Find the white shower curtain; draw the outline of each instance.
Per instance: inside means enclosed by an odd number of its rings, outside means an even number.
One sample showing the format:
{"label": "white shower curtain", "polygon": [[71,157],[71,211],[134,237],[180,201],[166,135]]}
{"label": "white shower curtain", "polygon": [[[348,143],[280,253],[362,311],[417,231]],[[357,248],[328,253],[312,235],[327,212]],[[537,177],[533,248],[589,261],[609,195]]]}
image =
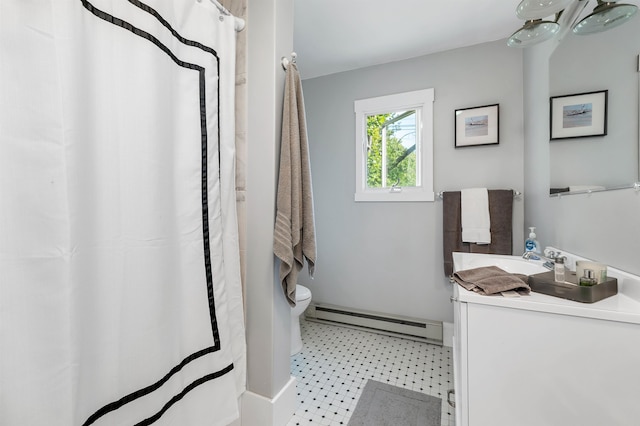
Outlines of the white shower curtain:
{"label": "white shower curtain", "polygon": [[212,2],[192,0],[0,0],[0,426],[65,425],[226,425],[238,416],[237,399],[245,387],[245,346],[235,207],[234,162],[234,75],[235,35],[233,18],[220,14]]}

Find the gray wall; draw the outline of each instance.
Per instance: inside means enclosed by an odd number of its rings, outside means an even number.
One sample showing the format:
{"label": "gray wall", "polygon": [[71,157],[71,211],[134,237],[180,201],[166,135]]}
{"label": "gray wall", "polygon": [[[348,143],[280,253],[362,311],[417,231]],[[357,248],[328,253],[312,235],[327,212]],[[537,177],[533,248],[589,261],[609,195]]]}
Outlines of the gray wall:
{"label": "gray wall", "polygon": [[[550,198],[548,194],[549,182],[548,102],[549,90],[549,79],[548,64],[549,50],[541,47],[524,50],[525,108],[525,165],[537,165],[525,168],[525,189],[528,195],[525,213],[525,225],[532,224],[539,226],[538,237],[542,245],[551,245],[610,265],[635,274],[640,274],[640,265],[638,254],[640,250],[640,193],[631,189]],[[636,97],[638,92],[638,81],[630,87],[617,79],[602,74],[602,86],[614,93],[628,93],[628,96]],[[624,26],[614,29],[610,33],[588,36],[595,53],[600,49],[619,49],[618,44],[606,43],[611,34],[622,33],[630,29]],[[625,52],[627,62],[632,62],[636,59],[636,54]],[[626,26],[638,26],[638,17]],[[629,43],[622,36],[618,43]],[[637,158],[637,152],[628,154]],[[636,120],[639,115],[636,107]]]}
{"label": "gray wall", "polygon": [[[523,82],[522,51],[507,48],[504,40],[367,68],[305,80],[303,84],[307,117],[315,202],[318,254],[315,276],[313,280],[303,271],[298,282],[311,288],[313,301],[388,313],[451,322],[453,318],[449,299],[451,287],[443,272],[442,233],[442,202],[412,203],[354,203],[355,179],[354,100],[433,87],[435,91],[434,116],[434,187],[436,192],[471,187],[508,188],[523,191]],[[454,109],[500,103],[500,145],[454,149]],[[523,244],[523,199],[514,203],[514,252],[521,253]]]}
{"label": "gray wall", "polygon": [[280,134],[280,127],[284,85],[284,75],[279,58],[290,54],[293,43],[293,0],[248,0],[248,96],[246,220],[247,224],[246,277],[246,327],[248,354],[247,377],[247,389],[272,400],[290,379],[290,308],[276,279],[272,247],[275,216],[275,200]]}

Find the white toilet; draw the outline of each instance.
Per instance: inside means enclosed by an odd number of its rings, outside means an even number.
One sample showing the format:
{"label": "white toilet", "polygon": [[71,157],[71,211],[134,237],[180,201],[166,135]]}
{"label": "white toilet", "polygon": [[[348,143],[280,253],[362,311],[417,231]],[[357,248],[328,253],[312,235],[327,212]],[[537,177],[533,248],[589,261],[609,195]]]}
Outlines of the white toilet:
{"label": "white toilet", "polygon": [[291,309],[291,346],[290,355],[296,355],[302,348],[302,344],[300,328],[300,315],[303,313],[310,303],[311,299],[311,291],[307,288],[301,285],[296,285],[296,306]]}

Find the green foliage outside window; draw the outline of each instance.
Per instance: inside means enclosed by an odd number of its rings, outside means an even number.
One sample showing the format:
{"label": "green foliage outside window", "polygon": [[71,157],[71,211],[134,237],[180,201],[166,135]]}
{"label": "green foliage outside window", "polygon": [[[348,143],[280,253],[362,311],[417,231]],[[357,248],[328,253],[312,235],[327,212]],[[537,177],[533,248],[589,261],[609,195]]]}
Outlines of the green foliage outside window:
{"label": "green foliage outside window", "polygon": [[[412,132],[402,132],[401,122],[403,118],[412,114],[415,122],[415,111],[371,115],[367,116],[367,135],[368,139],[367,160],[367,188],[383,188],[383,161],[382,157],[383,153],[382,143],[383,139],[383,129],[386,129],[386,188],[395,185],[401,187],[416,186],[416,166],[415,124]],[[414,141],[411,146],[407,147],[402,144],[404,137]]]}

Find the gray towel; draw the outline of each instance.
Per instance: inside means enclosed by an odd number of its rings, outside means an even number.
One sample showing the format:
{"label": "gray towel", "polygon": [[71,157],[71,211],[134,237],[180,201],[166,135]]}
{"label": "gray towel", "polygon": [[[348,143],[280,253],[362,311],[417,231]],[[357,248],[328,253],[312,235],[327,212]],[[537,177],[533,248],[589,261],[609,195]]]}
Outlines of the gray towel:
{"label": "gray towel", "polygon": [[443,243],[444,265],[444,271],[446,276],[450,276],[453,272],[453,263],[452,252],[468,252],[469,243],[463,243],[462,238],[461,209],[461,195],[460,191],[448,191],[443,193]]}
{"label": "gray towel", "polygon": [[461,207],[461,191],[448,191],[443,193],[443,242],[444,272],[447,277],[453,273],[453,265],[452,252],[490,253],[512,255],[512,226],[513,190],[488,190],[489,201],[491,244],[483,245],[472,243],[466,243],[462,241]]}
{"label": "gray towel", "polygon": [[528,294],[531,290],[526,281],[526,276],[513,274],[507,272],[495,266],[482,267],[459,271],[454,273],[453,277],[456,282],[466,289],[472,291],[482,294],[489,295],[511,290],[516,291],[521,294]]}
{"label": "gray towel", "polygon": [[309,274],[313,275],[316,259],[316,246],[311,177],[304,104],[301,81],[296,65],[292,63],[287,67],[284,98],[281,147],[274,236],[274,253],[281,261],[279,275],[282,287],[288,302],[293,307],[296,303],[295,293],[298,273],[302,268],[305,258],[308,262]]}

